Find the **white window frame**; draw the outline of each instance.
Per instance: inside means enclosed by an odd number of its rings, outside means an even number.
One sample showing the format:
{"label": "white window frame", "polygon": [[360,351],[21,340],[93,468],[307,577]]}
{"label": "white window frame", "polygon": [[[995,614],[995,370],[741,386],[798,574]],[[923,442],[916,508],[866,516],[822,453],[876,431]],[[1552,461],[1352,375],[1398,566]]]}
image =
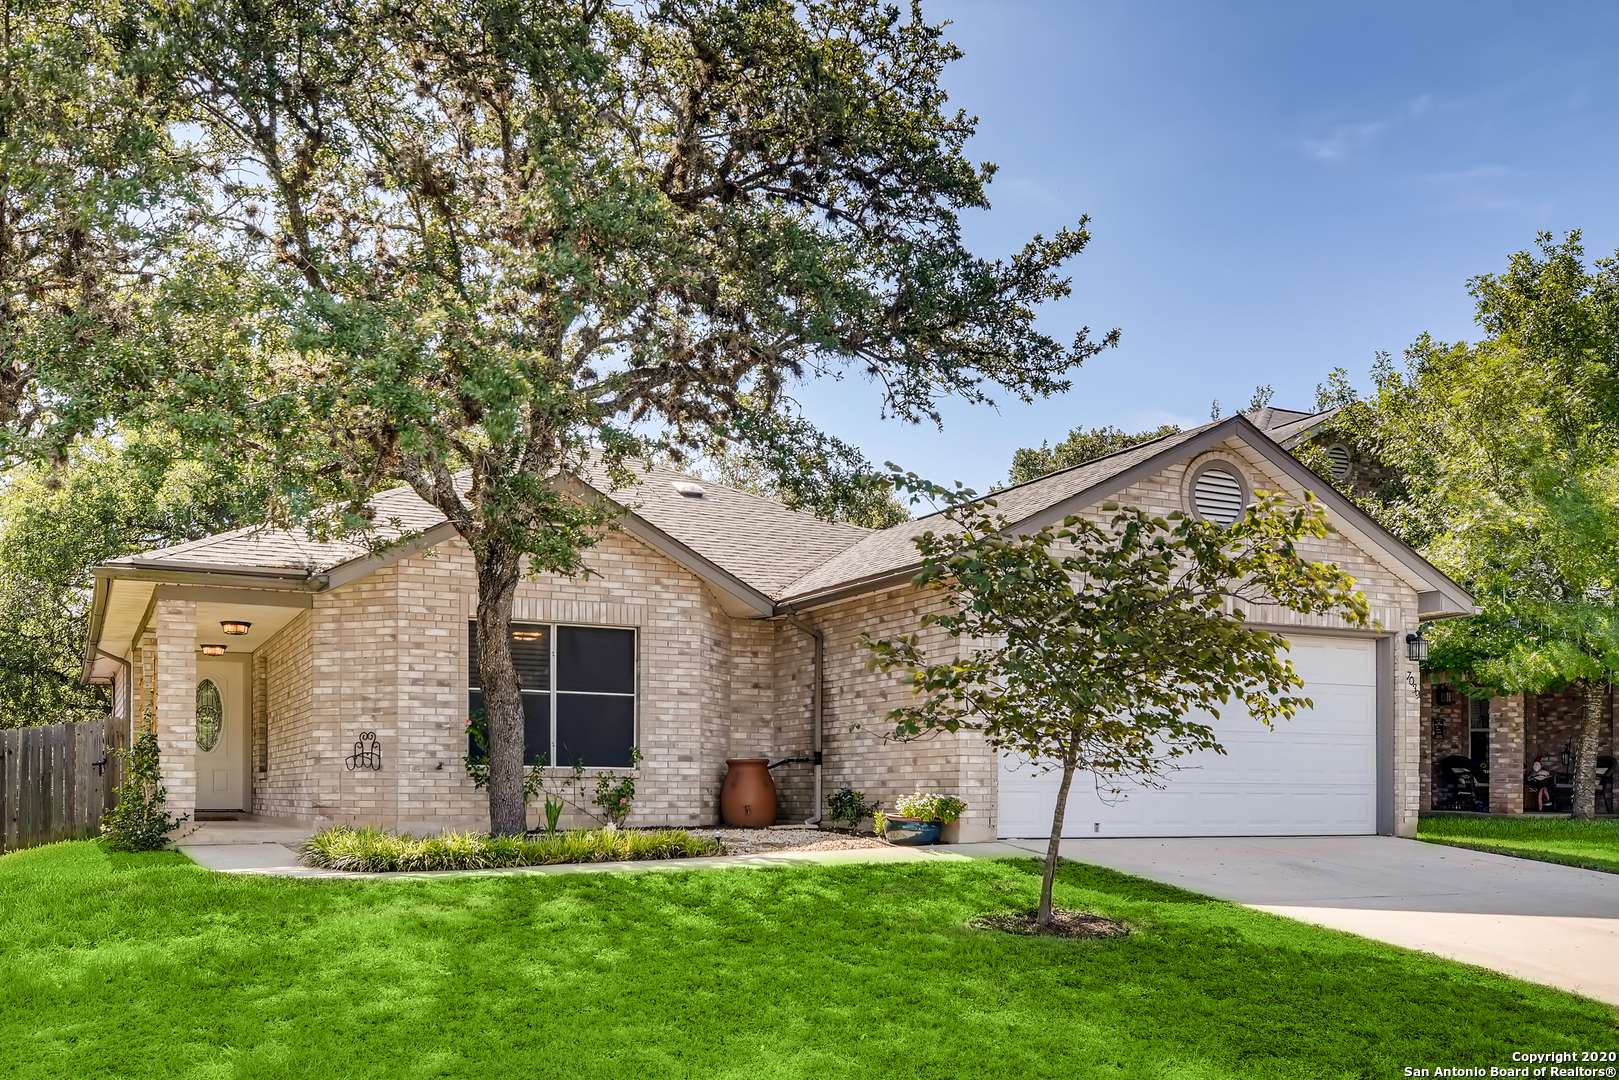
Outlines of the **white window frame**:
{"label": "white window frame", "polygon": [[[543,627],[547,632],[549,690],[531,690],[519,688],[520,695],[547,696],[549,712],[549,742],[544,769],[571,771],[574,766],[557,762],[557,699],[560,695],[631,698],[632,705],[631,750],[639,747],[640,692],[640,627],[623,625],[537,622],[523,620],[511,622],[509,629],[515,631],[527,627]],[[573,629],[626,631],[632,633],[632,692],[575,691],[562,691],[558,689],[557,647],[559,631],[564,628]],[[468,645],[468,692],[482,692],[481,685],[474,685],[478,673],[472,662]],[[632,772],[635,766],[586,765],[585,769],[600,772]],[[468,627],[475,628],[478,621],[471,619]]]}

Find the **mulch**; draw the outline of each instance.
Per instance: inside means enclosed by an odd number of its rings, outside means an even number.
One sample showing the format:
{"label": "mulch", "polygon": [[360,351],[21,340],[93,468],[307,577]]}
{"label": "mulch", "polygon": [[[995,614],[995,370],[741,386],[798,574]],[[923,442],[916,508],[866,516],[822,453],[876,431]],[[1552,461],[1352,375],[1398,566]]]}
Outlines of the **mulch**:
{"label": "mulch", "polygon": [[1030,936],[1052,936],[1070,938],[1094,938],[1113,939],[1127,937],[1130,931],[1126,924],[1093,913],[1053,908],[1051,925],[1043,931],[1037,929],[1035,911],[995,913],[979,916],[969,921],[970,927]]}

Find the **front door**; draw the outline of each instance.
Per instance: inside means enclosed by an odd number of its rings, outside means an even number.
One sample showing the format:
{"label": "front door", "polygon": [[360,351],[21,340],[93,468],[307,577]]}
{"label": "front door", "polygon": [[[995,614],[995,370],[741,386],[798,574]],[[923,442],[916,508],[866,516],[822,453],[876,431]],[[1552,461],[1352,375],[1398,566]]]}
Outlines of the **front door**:
{"label": "front door", "polygon": [[245,810],[245,801],[247,750],[246,665],[236,658],[199,658],[197,666],[195,764],[197,780],[196,806],[198,810]]}

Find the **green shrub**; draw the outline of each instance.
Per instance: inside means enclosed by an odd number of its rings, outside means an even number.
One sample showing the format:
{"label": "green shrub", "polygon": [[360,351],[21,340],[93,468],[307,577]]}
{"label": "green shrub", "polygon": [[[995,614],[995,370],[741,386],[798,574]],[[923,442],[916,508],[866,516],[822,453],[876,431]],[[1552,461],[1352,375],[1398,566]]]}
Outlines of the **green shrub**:
{"label": "green shrub", "polygon": [[957,821],[966,808],[965,801],[952,795],[918,792],[895,799],[894,816],[947,824]]}
{"label": "green shrub", "polygon": [[864,793],[845,786],[834,792],[828,799],[829,816],[834,823],[842,822],[852,831],[864,817],[875,812],[880,804],[868,801]]}
{"label": "green shrub", "polygon": [[300,854],[305,865],[344,871],[388,872],[442,870],[470,870],[573,863],[674,859],[722,854],[724,850],[718,841],[679,830],[578,830],[532,838],[504,837],[495,838],[473,833],[449,833],[426,837],[393,834],[380,829],[337,826],[317,833],[304,842]]}
{"label": "green shrub", "polygon": [[121,852],[138,852],[160,850],[167,845],[169,833],[185,821],[188,815],[173,817],[166,812],[166,789],[161,781],[159,746],[148,715],[147,721],[137,733],[133,746],[127,750],[115,748],[109,751],[124,763],[125,777],[116,790],[116,802],[104,815],[101,825],[101,841],[108,849]]}

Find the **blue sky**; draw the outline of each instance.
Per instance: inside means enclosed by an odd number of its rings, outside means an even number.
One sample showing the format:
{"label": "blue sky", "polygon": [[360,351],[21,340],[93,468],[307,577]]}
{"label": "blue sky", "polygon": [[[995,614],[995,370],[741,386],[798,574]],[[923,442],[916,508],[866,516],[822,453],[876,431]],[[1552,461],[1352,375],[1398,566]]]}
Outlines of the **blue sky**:
{"label": "blue sky", "polygon": [[1074,295],[1043,314],[1042,325],[1064,339],[1079,325],[1122,328],[1122,344],[1081,367],[1068,394],[1029,405],[1004,400],[998,409],[948,406],[943,430],[881,422],[875,389],[857,378],[803,387],[797,396],[812,419],[861,446],[871,457],[981,489],[1004,478],[1014,447],[1060,438],[1073,425],[1202,423],[1216,397],[1230,412],[1261,382],[1276,386],[1275,405],[1309,407],[1316,385],[1331,368],[1345,365],[1362,384],[1376,349],[1399,351],[1424,329],[1446,339],[1472,336],[1467,277],[1498,268],[1540,230],[1582,229],[1591,254],[1612,254],[1619,238],[1619,4],[1307,4],[934,2],[929,16],[947,18],[966,56],[946,78],[955,104],[981,117],[972,154],[1000,165],[991,209],[966,223],[970,241],[982,254],[1007,254],[1031,234],[1092,215],[1093,245],[1073,263]]}

